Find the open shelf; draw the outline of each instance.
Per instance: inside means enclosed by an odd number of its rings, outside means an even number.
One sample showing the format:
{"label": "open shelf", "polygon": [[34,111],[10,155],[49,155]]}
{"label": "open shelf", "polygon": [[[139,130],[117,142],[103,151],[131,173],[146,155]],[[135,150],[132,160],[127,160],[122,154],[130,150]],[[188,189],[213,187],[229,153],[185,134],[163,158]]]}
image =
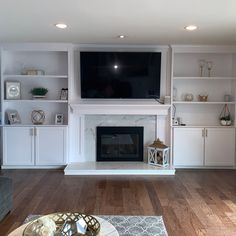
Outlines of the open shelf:
{"label": "open shelf", "polygon": [[9,75],[11,74],[5,74],[4,77],[7,78],[40,78],[51,79],[49,78],[55,79],[53,78],[57,79],[56,78],[60,79],[58,78],[64,79],[68,79],[68,76],[66,75],[21,75],[15,74]]}
{"label": "open shelf", "polygon": [[210,128],[235,128],[235,126],[233,125],[229,126],[215,125],[203,125],[205,126],[201,125],[173,125],[170,127],[175,128],[203,128],[201,127]]}
{"label": "open shelf", "polygon": [[26,102],[31,103],[68,103],[68,100],[56,100],[40,99],[30,99],[14,100],[6,100],[5,98],[4,102],[12,103],[16,103],[14,102],[19,103],[24,102],[28,103]]}
{"label": "open shelf", "polygon": [[31,123],[27,124],[13,124],[15,125],[6,124],[1,126],[6,127],[66,127],[69,125],[65,124],[61,125],[52,124],[48,124],[44,125],[46,124],[39,125],[35,125]]}
{"label": "open shelf", "polygon": [[[1,84],[1,88],[2,113],[1,115],[3,124],[8,125],[8,115],[9,111],[15,111],[20,115],[21,125],[32,125],[31,116],[32,111],[41,110],[45,113],[45,118],[44,125],[54,125],[55,121],[55,116],[58,114],[63,114],[65,124],[68,124],[68,98],[65,100],[61,100],[62,89],[68,89],[69,72],[68,63],[69,55],[69,50],[52,50],[48,51],[47,48],[41,50],[33,49],[13,49],[7,46],[2,51],[2,64],[1,73],[2,77]],[[16,99],[8,99],[7,92],[8,94],[7,82],[19,82],[19,95],[14,98]],[[48,91],[47,95],[43,98],[34,99],[31,93],[32,89],[39,87],[46,88]],[[27,75],[23,73],[29,69],[33,69],[43,71],[43,74],[33,75]]]}
{"label": "open shelf", "polygon": [[236,80],[236,77],[186,77],[188,76],[182,77],[174,76],[173,79],[176,80],[213,80],[211,81],[218,80]]}
{"label": "open shelf", "polygon": [[212,104],[210,105],[230,104],[236,104],[236,102],[235,101],[231,102],[211,101],[204,102],[196,101],[173,101],[173,104],[185,104],[192,105],[196,104],[194,105],[200,105],[198,104],[203,105],[207,105]]}

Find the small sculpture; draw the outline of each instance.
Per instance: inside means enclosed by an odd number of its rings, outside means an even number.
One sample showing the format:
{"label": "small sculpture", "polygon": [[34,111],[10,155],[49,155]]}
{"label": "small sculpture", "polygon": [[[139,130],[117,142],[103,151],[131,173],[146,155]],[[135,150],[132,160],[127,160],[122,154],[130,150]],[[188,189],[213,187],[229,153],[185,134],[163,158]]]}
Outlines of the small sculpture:
{"label": "small sculpture", "polygon": [[207,102],[208,99],[208,95],[206,94],[199,94],[198,96],[198,100],[201,102]]}
{"label": "small sculpture", "polygon": [[33,110],[31,114],[31,117],[32,123],[36,125],[43,124],[45,120],[45,114],[43,110]]}
{"label": "small sculpture", "polygon": [[194,98],[193,94],[189,93],[188,93],[186,94],[185,95],[185,99],[184,97],[185,101],[193,101],[193,97]]}

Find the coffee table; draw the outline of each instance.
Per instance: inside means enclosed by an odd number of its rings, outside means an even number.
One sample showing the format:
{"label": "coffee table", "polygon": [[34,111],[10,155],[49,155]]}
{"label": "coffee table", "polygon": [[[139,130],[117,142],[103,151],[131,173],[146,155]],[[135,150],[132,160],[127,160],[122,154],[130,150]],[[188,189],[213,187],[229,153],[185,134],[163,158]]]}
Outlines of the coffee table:
{"label": "coffee table", "polygon": [[[99,236],[119,236],[119,235],[117,231],[113,225],[107,221],[101,218],[96,216],[95,218],[99,221],[100,225],[100,231],[98,235]],[[16,229],[7,236],[22,236],[23,234],[23,232],[27,225],[31,223],[31,222],[24,224]]]}

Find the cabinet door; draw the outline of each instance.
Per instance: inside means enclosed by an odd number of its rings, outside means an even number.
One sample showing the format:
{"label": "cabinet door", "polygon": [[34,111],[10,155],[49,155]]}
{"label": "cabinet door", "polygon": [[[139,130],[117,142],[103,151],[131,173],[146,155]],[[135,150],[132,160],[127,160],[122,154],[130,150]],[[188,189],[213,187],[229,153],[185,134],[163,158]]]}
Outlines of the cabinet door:
{"label": "cabinet door", "polygon": [[177,166],[201,166],[203,165],[204,155],[204,144],[203,129],[199,128],[175,128],[174,131],[174,146],[173,151],[174,165]]}
{"label": "cabinet door", "polygon": [[233,128],[207,128],[206,130],[205,145],[205,165],[208,166],[234,166],[235,162],[235,129]]}
{"label": "cabinet door", "polygon": [[36,128],[35,128],[36,152],[36,165],[61,165],[65,164],[66,156],[66,140],[67,142],[66,135],[66,127],[38,127]]}
{"label": "cabinet door", "polygon": [[4,127],[3,130],[3,165],[33,165],[34,163],[34,143],[33,128],[25,127]]}

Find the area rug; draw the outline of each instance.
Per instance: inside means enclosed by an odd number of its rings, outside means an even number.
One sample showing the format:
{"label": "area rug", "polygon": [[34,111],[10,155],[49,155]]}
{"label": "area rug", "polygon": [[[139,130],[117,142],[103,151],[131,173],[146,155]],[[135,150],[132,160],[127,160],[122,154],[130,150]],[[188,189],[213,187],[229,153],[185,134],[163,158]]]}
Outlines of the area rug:
{"label": "area rug", "polygon": [[[107,215],[99,215],[97,216],[106,220],[112,224],[117,230],[119,234],[119,236],[168,236],[163,220],[162,216],[127,216]],[[29,215],[26,219],[24,223],[26,223],[32,220],[36,219],[41,216],[39,215]]]}

